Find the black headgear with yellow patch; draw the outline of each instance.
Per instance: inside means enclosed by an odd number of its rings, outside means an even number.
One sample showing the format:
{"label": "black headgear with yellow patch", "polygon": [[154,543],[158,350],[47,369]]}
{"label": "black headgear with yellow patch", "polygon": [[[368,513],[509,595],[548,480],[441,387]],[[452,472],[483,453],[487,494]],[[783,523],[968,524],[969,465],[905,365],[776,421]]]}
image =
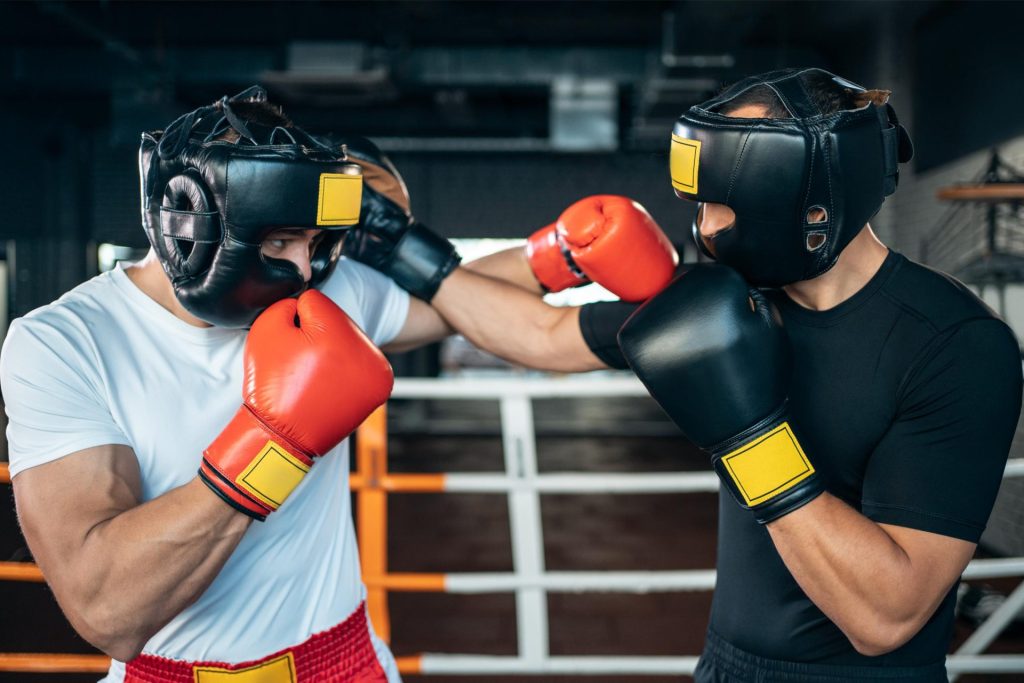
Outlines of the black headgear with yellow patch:
{"label": "black headgear with yellow patch", "polygon": [[[260,244],[274,230],[320,228],[327,230],[312,256],[312,286],[323,280],[337,261],[343,230],[358,223],[362,188],[361,168],[348,160],[344,149],[330,148],[298,127],[262,125],[245,119],[233,110],[239,102],[266,102],[266,92],[256,85],[239,94],[181,116],[162,131],[143,133],[139,156],[143,224],[146,234],[172,284],[177,300],[193,315],[211,324],[227,327],[248,327],[268,305],[301,292],[308,285],[294,262],[264,256]],[[237,140],[223,139],[230,128],[237,132]]]}
{"label": "black headgear with yellow patch", "polygon": [[[757,286],[779,286],[819,276],[834,265],[842,251],[897,188],[898,164],[910,160],[913,152],[909,137],[890,105],[865,98],[861,107],[823,112],[807,90],[806,75],[816,72],[854,95],[869,93],[863,87],[819,69],[787,69],[742,79],[713,99],[690,108],[674,125],[671,147],[671,176],[676,195],[690,200],[728,205],[735,214],[734,224],[708,238],[699,234],[700,209],[692,227],[698,247],[707,255],[737,270]],[[738,97],[759,86],[772,90],[789,114],[783,118],[735,118],[723,114]],[[809,222],[811,217],[825,220]]]}

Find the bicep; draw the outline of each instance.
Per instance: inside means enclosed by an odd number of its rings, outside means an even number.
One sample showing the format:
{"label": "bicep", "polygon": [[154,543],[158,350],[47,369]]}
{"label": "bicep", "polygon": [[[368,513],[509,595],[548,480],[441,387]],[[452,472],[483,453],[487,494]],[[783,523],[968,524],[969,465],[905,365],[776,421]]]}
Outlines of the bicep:
{"label": "bicep", "polygon": [[1021,397],[1021,367],[1015,340],[992,322],[970,324],[953,336],[939,352],[932,355],[911,380],[892,425],[873,450],[866,467],[861,504],[862,512],[877,523],[910,528],[977,543],[985,527],[1002,477],[1010,445],[1017,424]]}
{"label": "bicep", "polygon": [[64,581],[73,578],[81,551],[91,530],[102,523],[139,504],[141,497],[141,476],[136,456],[129,446],[109,444],[84,449],[48,463],[27,469],[13,477],[12,482],[18,516],[24,535],[37,562],[58,595]]}
{"label": "bicep", "polygon": [[911,568],[910,590],[922,601],[921,612],[925,619],[931,615],[970,562],[977,544],[965,540],[912,528],[880,523],[880,526],[904,552]]}

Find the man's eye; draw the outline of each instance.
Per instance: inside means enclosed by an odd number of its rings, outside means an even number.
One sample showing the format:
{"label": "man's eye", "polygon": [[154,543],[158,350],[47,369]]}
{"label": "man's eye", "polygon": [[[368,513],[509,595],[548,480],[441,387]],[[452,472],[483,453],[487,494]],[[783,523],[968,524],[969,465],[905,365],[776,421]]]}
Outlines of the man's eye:
{"label": "man's eye", "polygon": [[267,247],[279,250],[284,249],[286,242],[284,239],[269,239],[264,242]]}

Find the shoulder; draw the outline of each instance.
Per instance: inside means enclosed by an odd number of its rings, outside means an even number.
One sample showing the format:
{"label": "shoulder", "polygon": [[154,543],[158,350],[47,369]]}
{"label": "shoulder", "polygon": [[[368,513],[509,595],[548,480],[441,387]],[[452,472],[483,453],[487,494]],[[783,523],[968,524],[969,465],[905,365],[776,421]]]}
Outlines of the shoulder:
{"label": "shoulder", "polygon": [[34,310],[12,322],[3,344],[0,372],[6,375],[12,369],[29,367],[53,359],[59,360],[62,365],[73,363],[75,358],[92,355],[96,347],[96,337],[110,329],[114,317],[109,309],[118,296],[109,274],[102,274],[83,283],[61,296],[58,300]]}
{"label": "shoulder", "polygon": [[386,343],[395,336],[406,318],[409,308],[409,295],[386,276],[363,264],[343,256],[327,279],[318,288],[347,313],[378,344]]}
{"label": "shoulder", "polygon": [[992,327],[1003,327],[1009,333],[1009,329],[1001,320],[996,313],[965,285],[950,275],[897,255],[900,260],[892,276],[883,288],[883,294],[906,312],[938,334],[951,332],[962,325],[977,321],[992,321],[999,324]]}
{"label": "shoulder", "polygon": [[917,336],[919,343],[913,350],[913,360],[901,384],[906,396],[916,388],[932,387],[941,393],[947,391],[963,394],[978,390],[975,401],[983,402],[985,393],[991,395],[1020,396],[1022,368],[1019,342],[1010,327],[976,295],[962,283],[946,274],[904,258],[901,266],[886,285],[885,294],[914,320],[920,332]]}
{"label": "shoulder", "polygon": [[320,288],[326,293],[330,291],[340,291],[344,289],[362,294],[389,289],[393,284],[391,279],[362,263],[341,255],[337,264]]}
{"label": "shoulder", "polygon": [[27,324],[38,325],[49,325],[57,327],[73,325],[75,321],[98,321],[110,317],[110,307],[119,296],[118,289],[114,281],[112,273],[108,272],[96,276],[78,285],[53,302],[35,309],[19,319]]}

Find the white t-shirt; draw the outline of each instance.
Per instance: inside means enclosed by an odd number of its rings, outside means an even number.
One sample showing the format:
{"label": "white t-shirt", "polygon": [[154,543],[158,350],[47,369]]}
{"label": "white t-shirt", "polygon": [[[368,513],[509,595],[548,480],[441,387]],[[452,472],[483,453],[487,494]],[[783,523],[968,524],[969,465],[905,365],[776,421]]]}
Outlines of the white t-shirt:
{"label": "white t-shirt", "polygon": [[[140,291],[120,269],[99,275],[11,324],[0,359],[0,377],[7,415],[11,475],[86,448],[106,444],[124,444],[134,449],[141,471],[143,500],[150,500],[194,478],[205,447],[231,419],[241,402],[244,330],[193,327],[181,321]],[[202,595],[149,640],[143,651],[178,660],[241,662],[258,658],[295,644],[346,619],[365,598],[351,514],[348,439],[319,461],[282,506],[262,523],[253,523],[217,577]],[[388,278],[359,263],[344,258],[321,288],[380,346],[395,338],[406,319],[410,298]],[[378,657],[392,683],[400,680],[390,651],[374,637]],[[115,660],[105,682],[122,682],[124,666]],[[338,387],[338,401],[345,399],[345,387]]]}

